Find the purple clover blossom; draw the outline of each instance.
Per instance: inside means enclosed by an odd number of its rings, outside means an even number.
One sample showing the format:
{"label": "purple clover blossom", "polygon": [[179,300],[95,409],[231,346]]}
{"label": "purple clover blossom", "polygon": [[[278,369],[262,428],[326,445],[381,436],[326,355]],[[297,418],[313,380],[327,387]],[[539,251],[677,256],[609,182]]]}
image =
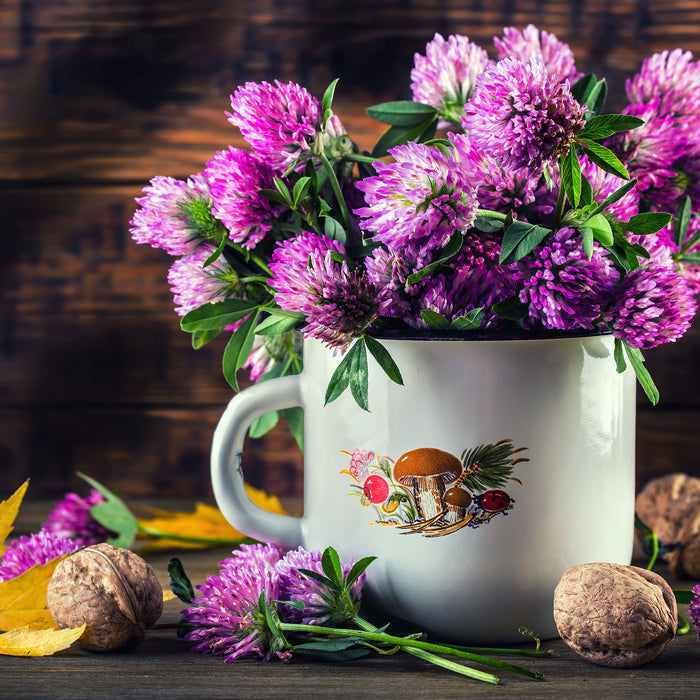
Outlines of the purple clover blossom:
{"label": "purple clover blossom", "polygon": [[56,502],[55,507],[49,514],[47,520],[41,528],[45,531],[61,537],[69,538],[80,547],[88,546],[106,541],[116,534],[106,528],[91,515],[90,508],[96,504],[104,502],[104,498],[98,490],[92,489],[89,496],[84,498],[75,493],[66,493],[64,499]]}
{"label": "purple clover blossom", "polygon": [[414,143],[408,143],[389,150],[395,161],[387,163],[375,162],[376,175],[359,181],[356,187],[364,192],[367,206],[355,210],[356,214],[364,218],[363,228],[375,232],[374,240],[385,243],[389,249],[399,249],[413,243],[420,243],[425,250],[442,249],[454,233],[466,230],[475,220],[477,207],[476,188],[467,181],[451,155],[447,155],[438,148]]}
{"label": "purple clover blossom", "polygon": [[[694,295],[700,294],[700,265],[694,264],[681,259],[678,263],[679,267],[679,272],[686,280]],[[695,216],[690,219],[684,242],[683,243],[689,242],[700,230],[700,217]],[[696,254],[700,252],[700,240],[684,251],[684,254]],[[672,224],[668,224],[670,225],[663,231],[667,233],[668,239],[672,240]],[[672,253],[679,253],[677,246],[673,245]]]}
{"label": "purple clover blossom", "polygon": [[208,244],[203,244],[191,254],[175,261],[170,268],[167,278],[174,296],[175,309],[178,315],[182,316],[205,303],[220,301],[231,296],[241,296],[243,291],[238,276],[222,255],[205,268],[204,263],[214,251],[214,247]]}
{"label": "purple clover blossom", "polygon": [[296,237],[282,242],[272,255],[270,267],[274,277],[268,283],[276,290],[275,299],[282,309],[299,312],[305,315],[306,325],[302,330],[304,334],[321,340],[328,346],[344,350],[354,338],[361,336],[364,331],[387,306],[388,300],[374,285],[363,269],[350,267],[346,260],[339,261],[338,256],[345,256],[345,247],[339,242],[311,232],[305,232]]}
{"label": "purple clover blossom", "polygon": [[[330,588],[322,583],[304,575],[298,569],[305,569],[324,575],[321,563],[322,555],[321,551],[308,551],[301,548],[289,552],[277,563],[276,567],[279,578],[279,600],[283,603],[287,601],[304,604],[304,609],[300,610],[292,606],[282,604],[279,609],[282,621],[314,625],[339,625],[350,620],[358,614],[365,577],[364,573],[355,581],[344,595],[339,595],[337,590]],[[343,567],[343,576],[346,577],[351,567]]]}
{"label": "purple clover blossom", "polygon": [[493,158],[486,155],[476,148],[467,134],[456,134],[452,133],[448,135],[454,146],[460,168],[469,174],[471,180],[477,184],[478,205],[482,208],[503,213],[512,213],[517,218],[543,218],[551,214],[554,209],[555,202],[542,175],[542,169],[526,166],[516,169],[507,169]]}
{"label": "purple clover blossom", "polygon": [[261,190],[273,188],[273,171],[256,156],[244,150],[229,147],[229,149],[218,152],[207,164],[204,174],[209,182],[213,203],[212,212],[228,229],[230,239],[248,249],[254,248],[266,235],[272,229],[275,218],[281,214],[284,208],[261,194]]}
{"label": "purple clover blossom", "polygon": [[273,545],[244,545],[221,563],[219,575],[210,576],[203,584],[196,586],[201,594],[193,599],[193,606],[183,612],[184,620],[194,628],[186,634],[185,639],[197,642],[192,650],[224,656],[224,661],[229,662],[252,657],[268,661],[275,654],[284,661],[289,660],[289,653],[273,648],[273,640],[264,616],[257,606],[262,593],[270,607],[279,597],[279,580],[275,567],[282,557],[282,550]]}
{"label": "purple clover blossom", "polygon": [[[230,123],[240,129],[241,133],[251,147],[269,167],[278,172],[285,172],[301,156],[312,151],[320,136],[323,146],[329,146],[323,138],[321,107],[317,99],[304,88],[294,83],[282,83],[276,79],[275,84],[248,82],[237,89],[231,97],[232,113],[227,113]],[[337,117],[333,117],[326,123],[326,136],[331,139],[343,138],[347,133]]]}
{"label": "purple clover blossom", "polygon": [[543,62],[535,59],[525,63],[513,58],[505,58],[479,76],[472,99],[465,107],[462,124],[477,148],[512,169],[529,166],[539,168],[569,151],[571,139],[584,127],[584,110],[571,94],[568,82],[559,82],[549,75]]}
{"label": "purple clover blossom", "polygon": [[532,257],[517,262],[520,301],[528,305],[527,317],[524,323],[525,327],[559,330],[593,329],[595,320],[601,315],[601,304],[606,301],[618,279],[618,274],[596,242],[591,261],[583,251],[580,234],[572,228],[562,228],[536,249]]}
{"label": "purple clover blossom", "polygon": [[494,37],[494,44],[498,52],[497,59],[501,60],[507,58],[515,58],[525,63],[534,58],[542,61],[548,74],[562,82],[567,80],[572,84],[583,75],[576,70],[574,55],[570,47],[566,44],[557,39],[555,35],[544,31],[540,31],[531,23],[522,32],[514,27],[508,27],[503,29],[503,38]]}
{"label": "purple clover blossom", "polygon": [[302,336],[297,330],[292,331],[272,336],[256,335],[253,343],[253,347],[244,367],[248,369],[251,381],[256,382],[277,364],[289,358],[292,353],[300,356],[302,352]]}
{"label": "purple clover blossom", "polygon": [[697,303],[686,280],[669,266],[662,265],[653,261],[646,267],[638,268],[625,275],[616,290],[615,299],[604,312],[603,319],[615,337],[620,338],[631,348],[644,349],[652,348],[662,343],[674,341],[684,334],[697,310]]}
{"label": "purple clover blossom", "polygon": [[462,35],[450,35],[447,40],[437,32],[433,39],[426,47],[426,55],[415,53],[414,58],[414,67],[411,72],[411,87],[414,101],[435,107],[441,117],[438,127],[447,127],[453,123],[459,124],[464,105],[470,98],[478,75],[486,69],[491,62],[486,51]]}
{"label": "purple clover blossom", "polygon": [[664,113],[659,113],[659,98],[644,104],[629,105],[622,113],[642,118],[646,123],[630,131],[615,135],[608,140],[608,145],[626,165],[631,176],[638,180],[636,188],[646,206],[656,211],[675,210],[677,200],[685,193],[689,194],[695,205],[700,204],[700,167],[697,162],[700,155],[700,145],[689,133],[687,129],[683,129],[676,118]]}
{"label": "purple clover blossom", "polygon": [[4,582],[17,577],[36,565],[42,565],[60,557],[73,553],[79,549],[80,545],[76,542],[66,537],[42,529],[37,533],[27,536],[22,536],[12,541],[0,560],[0,582]]}
{"label": "purple clover blossom", "polygon": [[695,585],[692,590],[695,596],[691,600],[689,610],[691,619],[697,630],[698,640],[700,643],[700,585]]}
{"label": "purple clover blossom", "polygon": [[485,313],[482,322],[482,328],[494,328],[501,325],[501,320],[489,309],[495,304],[516,293],[513,274],[508,267],[499,265],[500,244],[493,234],[477,233],[472,231],[466,235],[463,249],[446,264],[450,270],[423,280],[412,320],[407,318],[407,323],[414,327],[422,328],[427,327],[420,314],[421,310],[433,310],[451,321],[477,308],[485,308]]}
{"label": "purple clover blossom", "polygon": [[194,212],[189,208],[198,202],[204,212],[211,207],[211,198],[207,181],[203,175],[199,174],[191,177],[185,181],[163,176],[155,176],[143,190],[146,196],[135,199],[139,207],[132,217],[130,232],[135,242],[149,244],[154,247],[163,249],[172,256],[188,255],[199,245],[203,232],[199,223],[193,216]]}
{"label": "purple clover blossom", "polygon": [[700,111],[700,61],[695,61],[691,52],[678,49],[653,54],[643,61],[640,71],[633,78],[626,80],[626,93],[631,104],[638,103],[645,104],[655,102],[657,113],[677,116],[683,119],[690,117],[694,123]]}

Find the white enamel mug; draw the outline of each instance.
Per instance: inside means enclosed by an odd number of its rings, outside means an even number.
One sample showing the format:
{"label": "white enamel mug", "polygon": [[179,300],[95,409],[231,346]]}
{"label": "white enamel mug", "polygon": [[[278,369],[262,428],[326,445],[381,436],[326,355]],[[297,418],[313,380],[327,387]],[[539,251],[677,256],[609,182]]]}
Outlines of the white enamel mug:
{"label": "white enamel mug", "polygon": [[[379,557],[367,570],[367,598],[375,608],[416,625],[443,640],[486,644],[525,641],[518,629],[527,627],[543,639],[557,636],[552,614],[553,591],[564,571],[577,564],[596,561],[630,564],[633,544],[634,502],[635,378],[629,369],[619,375],[613,359],[613,338],[607,334],[574,337],[502,340],[406,339],[381,341],[399,366],[405,384],[397,385],[369,358],[369,413],[359,408],[348,391],[324,407],[324,397],[329,380],[340,359],[318,342],[305,340],[303,374],[259,383],[238,393],[227,407],[214,434],[211,462],[213,490],[219,507],[232,526],[254,539],[293,548],[321,549],[333,545],[345,563],[370,555]],[[252,504],[244,489],[242,444],[250,422],[267,411],[300,405],[305,410],[304,515],[298,518],[269,513]]]}

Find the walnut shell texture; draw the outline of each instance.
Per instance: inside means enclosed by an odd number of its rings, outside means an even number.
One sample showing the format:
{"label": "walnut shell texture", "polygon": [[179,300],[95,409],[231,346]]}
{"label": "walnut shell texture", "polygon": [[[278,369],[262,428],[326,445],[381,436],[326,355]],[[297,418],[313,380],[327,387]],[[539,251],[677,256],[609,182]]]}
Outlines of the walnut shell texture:
{"label": "walnut shell texture", "polygon": [[665,545],[677,545],[676,549],[662,555],[673,573],[681,577],[700,578],[700,479],[680,473],[675,473],[651,480],[636,497],[635,511],[644,524],[651,528]]}
{"label": "walnut shell texture", "polygon": [[607,563],[588,563],[573,567],[564,574],[555,590],[554,601],[554,618],[560,636],[572,649],[591,662],[607,667],[630,668],[647,663],[664,651],[674,639],[678,622],[677,607],[673,591],[666,581],[656,573],[638,567]]}
{"label": "walnut shell texture", "polygon": [[59,628],[78,627],[86,622],[87,629],[78,642],[84,648],[95,651],[109,651],[135,645],[143,641],[146,629],[155,623],[162,613],[163,603],[162,589],[153,568],[139,556],[129,550],[102,543],[81,550],[59,563],[49,583],[47,594],[48,607]]}

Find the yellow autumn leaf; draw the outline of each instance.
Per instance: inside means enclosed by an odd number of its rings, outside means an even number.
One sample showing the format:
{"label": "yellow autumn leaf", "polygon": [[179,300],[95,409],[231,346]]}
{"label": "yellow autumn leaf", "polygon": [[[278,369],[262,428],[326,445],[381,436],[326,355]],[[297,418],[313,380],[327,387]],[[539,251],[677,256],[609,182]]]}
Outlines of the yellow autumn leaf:
{"label": "yellow autumn leaf", "polygon": [[13,524],[17,516],[22,501],[28,486],[28,480],[23,485],[19,487],[12,496],[0,504],[0,555],[2,555],[7,548],[3,544],[9,535],[13,528]]}
{"label": "yellow autumn leaf", "polygon": [[[142,519],[138,521],[140,533],[155,538],[145,549],[186,548],[200,548],[221,544],[229,545],[246,539],[245,535],[234,529],[226,520],[220,510],[216,507],[197,502],[195,506],[195,511],[191,513],[183,512],[157,511],[158,517],[148,520]],[[270,496],[261,490],[246,484],[247,491],[252,501],[262,508],[275,513],[286,514],[277,496]]]}
{"label": "yellow autumn leaf", "polygon": [[163,601],[164,603],[173,600],[177,599],[177,595],[173,592],[170,590],[163,590]]}
{"label": "yellow autumn leaf", "polygon": [[27,625],[32,630],[50,629],[55,627],[55,623],[48,609],[46,598],[48,583],[58,563],[68,555],[50,561],[42,565],[35,565],[17,577],[0,583],[0,631],[10,631]]}
{"label": "yellow autumn leaf", "polygon": [[0,635],[0,654],[18,656],[45,656],[66,649],[82,635],[87,625],[83,624],[80,628],[56,629],[50,629],[35,631],[31,630],[29,626],[25,626]]}

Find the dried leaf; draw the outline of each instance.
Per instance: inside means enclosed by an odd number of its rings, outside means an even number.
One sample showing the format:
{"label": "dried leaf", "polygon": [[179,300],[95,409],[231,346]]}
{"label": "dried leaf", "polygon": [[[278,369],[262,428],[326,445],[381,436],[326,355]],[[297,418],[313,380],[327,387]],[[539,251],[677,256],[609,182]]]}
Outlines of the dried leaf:
{"label": "dried leaf", "polygon": [[7,549],[3,544],[13,528],[13,524],[15,520],[28,485],[27,480],[12,496],[0,504],[0,556]]}
{"label": "dried leaf", "polygon": [[82,635],[87,625],[83,624],[80,628],[56,629],[51,629],[32,631],[28,625],[0,635],[0,654],[16,656],[45,656],[66,649]]}
{"label": "dried leaf", "polygon": [[15,578],[0,583],[0,631],[8,631],[27,626],[32,630],[42,630],[54,628],[55,624],[52,616],[47,607],[46,596],[49,581],[58,563],[69,555],[52,560],[42,565],[34,566]]}
{"label": "dried leaf", "polygon": [[[191,548],[201,548],[218,544],[231,544],[245,540],[246,536],[234,529],[226,520],[220,510],[216,507],[197,502],[194,513],[180,512],[158,511],[158,517],[150,520],[139,520],[140,533],[155,538],[145,549]],[[269,496],[264,492],[246,484],[248,494],[256,505],[275,513],[286,514],[276,496]]]}
{"label": "dried leaf", "polygon": [[163,602],[169,602],[169,601],[177,599],[177,595],[173,592],[170,590],[163,590]]}

